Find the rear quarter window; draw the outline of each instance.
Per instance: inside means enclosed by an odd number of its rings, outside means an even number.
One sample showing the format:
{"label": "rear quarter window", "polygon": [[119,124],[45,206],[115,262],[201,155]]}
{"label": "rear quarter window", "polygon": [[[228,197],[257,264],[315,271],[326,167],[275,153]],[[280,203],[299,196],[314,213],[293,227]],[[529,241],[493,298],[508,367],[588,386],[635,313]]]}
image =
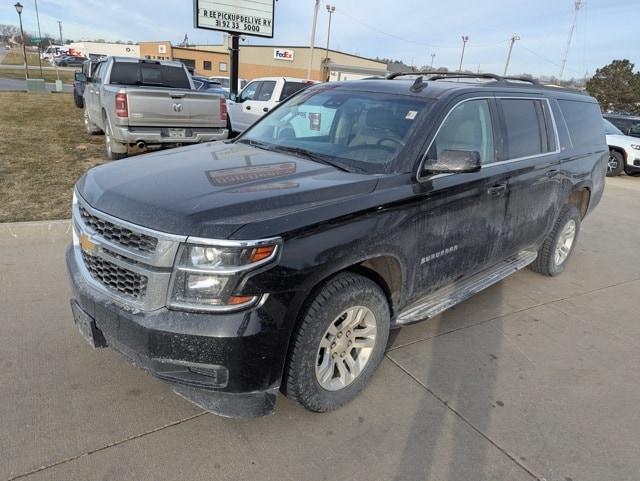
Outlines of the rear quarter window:
{"label": "rear quarter window", "polygon": [[559,105],[567,126],[574,147],[580,149],[587,147],[601,146],[606,143],[602,116],[598,105],[594,103],[569,100],[558,100]]}
{"label": "rear quarter window", "polygon": [[285,82],[280,98],[281,101],[284,100],[309,86],[309,84],[302,82]]}

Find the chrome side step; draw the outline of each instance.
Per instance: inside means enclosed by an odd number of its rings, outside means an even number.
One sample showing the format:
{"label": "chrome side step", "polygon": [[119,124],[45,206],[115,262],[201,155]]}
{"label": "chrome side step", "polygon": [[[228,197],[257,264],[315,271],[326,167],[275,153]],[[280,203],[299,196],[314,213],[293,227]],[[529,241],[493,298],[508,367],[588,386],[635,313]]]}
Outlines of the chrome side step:
{"label": "chrome side step", "polygon": [[485,270],[440,289],[415,302],[399,314],[396,320],[396,325],[405,325],[431,318],[498,282],[533,262],[537,256],[537,252],[525,250]]}

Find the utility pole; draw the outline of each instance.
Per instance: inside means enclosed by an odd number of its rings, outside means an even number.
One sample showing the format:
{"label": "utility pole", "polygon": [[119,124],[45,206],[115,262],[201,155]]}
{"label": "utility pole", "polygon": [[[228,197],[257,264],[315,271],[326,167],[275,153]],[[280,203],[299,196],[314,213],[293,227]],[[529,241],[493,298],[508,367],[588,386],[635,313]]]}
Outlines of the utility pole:
{"label": "utility pole", "polygon": [[35,8],[37,20],[38,30],[38,35],[39,39],[38,44],[38,53],[39,67],[41,78],[44,79],[42,69],[42,63],[41,59],[42,55],[42,47],[41,49],[43,39],[42,38],[39,19],[38,7],[37,0],[34,0],[35,4]]}
{"label": "utility pole", "polygon": [[504,76],[506,76],[510,62],[512,51],[514,44],[517,40],[520,40],[520,36],[516,33],[514,33],[511,38],[510,40],[510,44],[508,52],[508,54],[504,71]]}
{"label": "utility pole", "polygon": [[58,21],[59,28],[60,44],[61,46],[64,45],[63,42],[63,38],[62,21]]}
{"label": "utility pole", "polygon": [[430,54],[431,58],[430,70],[432,70],[433,69],[434,61],[436,54],[434,53],[432,53]]}
{"label": "utility pole", "polygon": [[316,29],[317,19],[320,2],[320,0],[315,0],[314,14],[313,19],[312,29],[310,43],[309,60],[307,74],[307,79],[311,80],[311,75],[313,63],[313,57],[315,42]]}
{"label": "utility pole", "polygon": [[230,94],[234,97],[231,97],[235,100],[238,93],[239,75],[239,50],[240,36],[237,34],[231,34],[230,62]]}
{"label": "utility pole", "polygon": [[466,44],[468,42],[469,38],[469,36],[463,35],[462,37],[463,45],[460,62],[459,69],[460,70],[457,71],[462,72],[462,68],[465,50]]}
{"label": "utility pole", "polygon": [[560,71],[559,75],[559,79],[562,79],[566,63],[571,42],[577,19],[578,12],[582,6],[582,0],[575,0],[574,7],[574,14],[572,23],[570,28],[564,53]]}

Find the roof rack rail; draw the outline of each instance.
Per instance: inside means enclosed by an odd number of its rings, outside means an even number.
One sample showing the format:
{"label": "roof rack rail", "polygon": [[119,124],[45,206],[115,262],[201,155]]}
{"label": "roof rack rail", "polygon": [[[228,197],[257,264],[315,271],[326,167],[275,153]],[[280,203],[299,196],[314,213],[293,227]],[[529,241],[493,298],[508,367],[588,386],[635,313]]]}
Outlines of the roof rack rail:
{"label": "roof rack rail", "polygon": [[416,75],[421,76],[425,76],[427,75],[432,76],[426,80],[435,80],[447,78],[487,78],[502,82],[503,77],[495,74],[487,73],[481,73],[475,74],[471,73],[455,72],[429,71],[421,71],[417,72],[400,72],[392,73],[385,78],[389,80],[402,76],[412,76]]}
{"label": "roof rack rail", "polygon": [[521,76],[507,76],[502,78],[505,80],[518,81],[532,83],[530,84],[536,85],[540,85],[540,83],[535,79],[529,77]]}

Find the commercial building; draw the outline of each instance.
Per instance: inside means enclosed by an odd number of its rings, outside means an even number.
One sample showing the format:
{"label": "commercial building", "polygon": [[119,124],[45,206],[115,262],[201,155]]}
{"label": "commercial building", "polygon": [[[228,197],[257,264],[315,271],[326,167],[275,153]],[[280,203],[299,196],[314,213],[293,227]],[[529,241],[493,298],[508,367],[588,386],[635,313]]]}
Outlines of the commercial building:
{"label": "commercial building", "polygon": [[93,56],[119,56],[139,58],[140,56],[140,49],[139,45],[131,43],[120,43],[98,42],[87,42],[81,41],[71,43],[68,47],[72,48],[81,55],[86,57]]}
{"label": "commercial building", "polygon": [[[280,76],[306,78],[309,64],[310,48],[306,46],[281,46],[241,45],[239,63],[239,76],[248,80],[259,77]],[[147,59],[180,60],[193,69],[197,75],[212,76],[229,76],[229,53],[226,45],[198,45],[186,47],[174,47],[169,41],[140,42],[140,56]],[[348,80],[372,76],[384,76],[388,68],[385,63],[367,58],[330,49],[316,48],[314,52],[310,79],[322,81],[329,80]]]}

